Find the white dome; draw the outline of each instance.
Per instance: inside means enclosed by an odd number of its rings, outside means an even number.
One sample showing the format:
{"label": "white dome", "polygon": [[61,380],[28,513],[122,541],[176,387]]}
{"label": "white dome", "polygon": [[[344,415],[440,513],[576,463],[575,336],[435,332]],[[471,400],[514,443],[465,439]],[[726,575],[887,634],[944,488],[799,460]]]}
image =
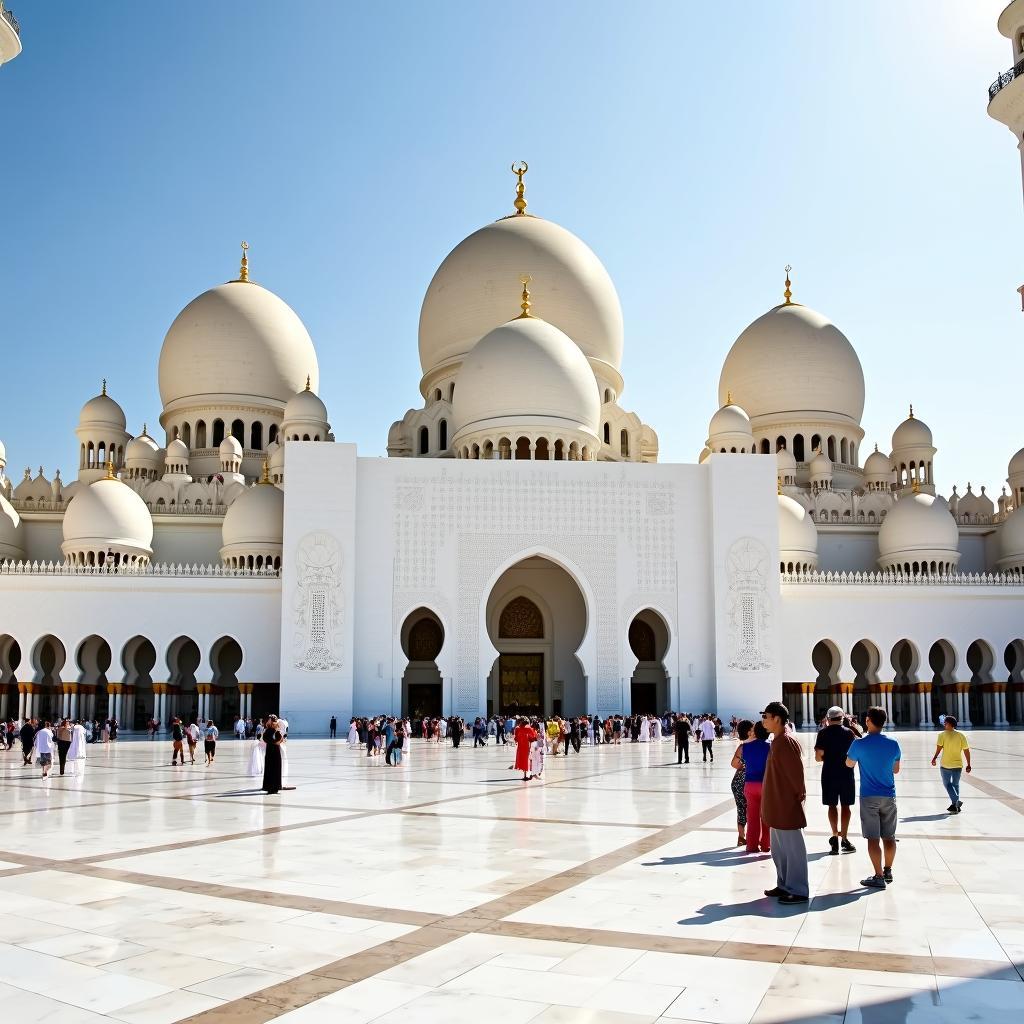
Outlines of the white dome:
{"label": "white dome", "polygon": [[277,487],[262,483],[251,487],[237,497],[226,511],[222,527],[223,549],[234,547],[239,551],[243,549],[264,549],[269,546],[281,546],[283,538],[284,493]]}
{"label": "white dome", "polygon": [[285,448],[283,443],[274,442],[273,444],[267,447],[268,463],[271,470],[277,469],[283,467],[285,455]]}
{"label": "white dome", "polygon": [[959,533],[956,524],[945,503],[933,495],[922,492],[912,492],[901,497],[886,514],[879,530],[878,538],[880,561],[892,563],[940,560],[955,562],[958,558]]}
{"label": "white dome", "polygon": [[131,439],[126,446],[126,464],[142,463],[156,465],[160,460],[160,450],[156,441],[145,433]]}
{"label": "white dome", "polygon": [[293,421],[314,422],[327,424],[328,414],[325,404],[312,390],[304,389],[289,399],[285,408],[282,419],[285,423]]}
{"label": "white dome", "polygon": [[709,459],[712,454],[711,449],[705,446],[702,450],[698,458],[698,464],[703,464]]}
{"label": "white dome", "polygon": [[243,454],[243,449],[241,443],[231,434],[226,434],[219,446],[219,454],[221,458],[241,459]]}
{"label": "white dome", "polygon": [[74,550],[103,549],[112,547],[151,555],[153,525],[149,510],[136,492],[117,479],[102,479],[78,489],[68,505],[63,518],[63,549],[66,554]]}
{"label": "white dome", "polygon": [[744,410],[735,404],[728,403],[713,414],[709,426],[709,438],[722,434],[743,434],[747,436],[752,436],[749,416]]}
{"label": "white dome", "polygon": [[511,426],[542,425],[551,429],[583,430],[596,436],[600,412],[600,395],[593,371],[579,348],[558,328],[542,319],[530,317],[515,319],[491,331],[480,340],[465,358],[458,374],[452,409],[453,436],[467,429],[501,431]]}
{"label": "white dome", "polygon": [[79,418],[79,427],[88,426],[99,426],[112,427],[119,431],[124,431],[126,427],[126,417],[119,404],[107,395],[104,384],[104,390],[98,395],[92,398],[83,405]]}
{"label": "white dome", "polygon": [[23,560],[25,556],[24,543],[24,529],[18,513],[2,494],[0,494],[0,562]]}
{"label": "white dome", "polygon": [[524,273],[532,276],[533,301],[546,320],[568,335],[589,358],[608,364],[617,372],[622,361],[623,325],[620,303],[610,276],[592,250],[572,233],[550,221],[527,215],[508,217],[479,229],[456,246],[438,268],[427,290],[421,310],[419,326],[419,355],[424,374],[444,363],[462,359],[484,335],[506,322],[515,311],[516,284]]}
{"label": "white dome", "polygon": [[796,459],[787,448],[783,447],[777,451],[776,455],[778,470],[780,475],[784,474],[790,476],[795,474],[797,466]]}
{"label": "white dome", "polygon": [[6,450],[5,446],[1,440],[0,443],[0,464],[6,464]]}
{"label": "white dome", "polygon": [[[1010,460],[1008,466],[1008,477],[1018,476],[1024,474],[1024,448],[1021,448]],[[2,454],[0,454],[0,458],[3,458]]]}
{"label": "white dome", "polygon": [[181,438],[175,438],[167,445],[165,457],[165,461],[176,462],[174,463],[187,462],[189,458],[189,451],[188,447]]}
{"label": "white dome", "polygon": [[867,457],[864,466],[865,475],[880,478],[890,478],[892,473],[890,457],[876,449]]}
{"label": "white dome", "polygon": [[318,363],[311,338],[296,313],[278,296],[254,283],[235,281],[212,288],[191,301],[174,320],[165,338],[159,358],[159,389],[164,408],[184,400],[202,400],[206,396],[234,395],[283,404],[304,386],[308,374],[314,387],[318,386]]}
{"label": "white dome", "polygon": [[929,427],[922,421],[914,416],[911,408],[911,415],[898,426],[892,436],[892,450],[903,448],[933,448],[932,433]]}
{"label": "white dome", "polygon": [[1000,526],[998,536],[998,548],[1000,556],[998,563],[999,569],[1021,568],[1024,564],[1024,506],[1014,510]]}
{"label": "white dome", "polygon": [[812,458],[809,464],[809,472],[811,476],[822,476],[831,475],[833,467],[831,460],[819,449]]}
{"label": "white dome", "polygon": [[723,366],[719,386],[719,400],[724,405],[729,394],[753,418],[798,412],[846,415],[858,424],[863,413],[865,393],[863,371],[855,350],[845,335],[820,313],[799,304],[784,304],[771,309],[747,327],[732,346]]}
{"label": "white dome", "polygon": [[777,495],[780,561],[784,564],[792,562],[800,566],[816,567],[818,556],[817,546],[818,536],[816,528],[809,513],[798,501],[784,494]]}

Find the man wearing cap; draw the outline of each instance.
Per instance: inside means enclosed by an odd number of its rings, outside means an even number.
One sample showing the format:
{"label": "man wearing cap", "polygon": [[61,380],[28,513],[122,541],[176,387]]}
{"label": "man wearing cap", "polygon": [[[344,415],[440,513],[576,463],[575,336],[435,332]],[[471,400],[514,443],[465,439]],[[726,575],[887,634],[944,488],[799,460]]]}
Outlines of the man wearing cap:
{"label": "man wearing cap", "polygon": [[829,842],[831,855],[838,855],[841,848],[844,853],[856,851],[847,836],[856,790],[854,770],[846,765],[847,752],[858,734],[844,723],[845,713],[840,706],[829,707],[826,717],[826,726],[818,732],[815,744],[815,760],[822,764],[821,782],[822,802],[828,809],[828,818],[832,832]]}
{"label": "man wearing cap", "polygon": [[806,826],[803,804],[806,797],[801,745],[786,729],[790,716],[787,706],[775,700],[768,704],[761,715],[765,727],[773,736],[765,770],[762,793],[761,818],[770,828],[771,851],[777,874],[777,886],[765,891],[765,895],[777,897],[780,904],[807,904],[809,896],[807,857],[802,829]]}

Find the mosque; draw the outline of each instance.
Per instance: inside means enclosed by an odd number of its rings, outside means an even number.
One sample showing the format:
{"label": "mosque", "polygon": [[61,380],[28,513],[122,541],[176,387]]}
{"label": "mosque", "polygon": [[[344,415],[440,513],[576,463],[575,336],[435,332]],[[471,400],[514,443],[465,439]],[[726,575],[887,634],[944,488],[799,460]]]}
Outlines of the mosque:
{"label": "mosque", "polygon": [[[576,234],[528,209],[526,163],[518,163],[512,209],[457,244],[437,269],[423,299],[419,324],[420,400],[390,427],[384,460],[338,440],[320,397],[316,349],[298,314],[251,277],[246,243],[237,276],[190,301],[168,328],[158,359],[160,415],[134,435],[107,384],[83,405],[76,431],[77,470],[9,476],[0,444],[0,716],[111,715],[130,731],[155,718],[284,712],[295,734],[322,733],[330,716],[385,712],[474,716],[490,711],[568,714],[690,709],[749,715],[781,695],[805,729],[833,702],[854,711],[881,703],[898,726],[929,728],[944,710],[975,726],[1024,725],[1024,448],[1009,458],[1006,488],[997,496],[943,482],[932,432],[912,407],[895,417],[890,446],[864,451],[864,374],[852,342],[826,316],[795,300],[788,266],[781,302],[749,324],[726,352],[705,445],[695,464],[662,464],[656,430],[622,403],[623,318],[615,287],[599,258]],[[1013,41],[1015,66],[990,89],[990,113],[1023,138],[1024,0],[1014,0],[1000,18],[999,29]]]}

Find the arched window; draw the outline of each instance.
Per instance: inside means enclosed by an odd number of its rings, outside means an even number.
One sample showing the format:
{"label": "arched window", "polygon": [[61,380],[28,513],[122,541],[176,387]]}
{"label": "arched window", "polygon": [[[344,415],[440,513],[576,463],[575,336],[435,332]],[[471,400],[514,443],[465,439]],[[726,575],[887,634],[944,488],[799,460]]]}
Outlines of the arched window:
{"label": "arched window", "polygon": [[192,444],[191,439],[191,427],[189,423],[185,423],[182,428],[182,440],[190,449]]}
{"label": "arched window", "polygon": [[271,424],[268,433],[268,444],[272,444],[278,440],[278,428],[277,424]]}
{"label": "arched window", "polygon": [[530,460],[531,456],[531,443],[528,437],[520,436],[516,442],[514,458],[517,460]]}
{"label": "arched window", "polygon": [[605,422],[603,426],[603,440],[606,445],[610,445],[610,423]]}
{"label": "arched window", "polygon": [[620,433],[620,447],[621,457],[628,458],[630,453],[629,448],[629,436],[627,430],[622,429]]}
{"label": "arched window", "polygon": [[766,438],[761,440],[760,450],[762,454],[771,454],[770,440]]}
{"label": "arched window", "polygon": [[805,462],[805,451],[804,436],[801,434],[795,434],[793,440],[793,457],[798,462]]}
{"label": "arched window", "polygon": [[448,447],[448,428],[447,421],[443,419],[439,421],[439,435],[438,446],[440,451],[446,451]]}
{"label": "arched window", "polygon": [[263,444],[263,426],[261,422],[253,422],[250,433],[251,441],[250,448],[257,451],[262,450]]}
{"label": "arched window", "polygon": [[244,447],[245,443],[245,429],[243,421],[241,419],[237,419],[232,422],[231,431],[232,436]]}
{"label": "arched window", "polygon": [[212,447],[218,447],[224,438],[224,424],[222,420],[218,418],[213,421],[212,430]]}
{"label": "arched window", "polygon": [[195,442],[197,450],[206,448],[207,438],[207,430],[205,421],[200,420],[196,422],[195,435]]}
{"label": "arched window", "polygon": [[612,393],[610,389],[605,389],[604,396],[604,403],[607,404],[611,403],[613,399],[612,397]]}
{"label": "arched window", "polygon": [[811,453],[816,452],[821,446],[821,436],[816,434],[812,436],[811,443]]}
{"label": "arched window", "polygon": [[544,635],[543,616],[535,603],[524,595],[511,599],[502,611],[499,620],[498,636],[502,639],[542,639]]}
{"label": "arched window", "polygon": [[455,388],[455,383],[453,382],[449,384],[448,393],[448,399],[450,403],[453,399]]}
{"label": "arched window", "polygon": [[830,461],[835,462],[836,460],[836,438],[833,436],[829,436],[827,443],[827,454]]}
{"label": "arched window", "polygon": [[422,426],[419,431],[419,455],[427,455],[429,451],[429,432],[427,426]]}
{"label": "arched window", "polygon": [[847,441],[844,437],[840,443],[840,461],[844,464],[848,464],[848,446]]}

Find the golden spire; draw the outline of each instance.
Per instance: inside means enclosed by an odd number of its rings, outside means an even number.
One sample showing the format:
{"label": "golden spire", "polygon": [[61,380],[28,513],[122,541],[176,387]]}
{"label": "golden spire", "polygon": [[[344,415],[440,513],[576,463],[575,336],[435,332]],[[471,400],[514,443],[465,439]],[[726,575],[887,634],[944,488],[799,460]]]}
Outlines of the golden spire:
{"label": "golden spire", "polygon": [[877,453],[879,451],[877,441],[874,445],[874,451]]}
{"label": "golden spire", "polygon": [[792,269],[791,265],[787,264],[785,268],[786,275],[784,297],[784,305],[792,305],[792,298],[791,281],[789,276]]}
{"label": "golden spire", "polygon": [[142,434],[143,437],[148,436],[147,429],[147,423],[144,422]]}
{"label": "golden spire", "polygon": [[308,392],[311,390],[311,375],[307,374],[306,382],[305,387],[305,391]]}
{"label": "golden spire", "polygon": [[727,391],[727,398],[726,405],[730,407],[733,403],[731,391]]}
{"label": "golden spire", "polygon": [[912,402],[909,407],[909,419],[914,419],[914,414]]}
{"label": "golden spire", "polygon": [[271,484],[269,476],[269,464],[268,460],[264,459],[262,465],[262,477],[259,484]]}
{"label": "golden spire", "polygon": [[531,275],[522,275],[519,280],[523,286],[521,296],[521,314],[515,319],[532,318],[530,296],[528,285],[532,280]]}
{"label": "golden spire", "polygon": [[917,476],[916,478],[916,474],[912,479],[912,492],[915,494],[919,492],[919,486]]}
{"label": "golden spire", "polygon": [[526,161],[513,162],[511,167],[512,172],[517,176],[516,198],[513,204],[517,215],[526,215],[527,203],[525,197],[525,186],[523,181],[523,177],[528,170],[528,165]]}
{"label": "golden spire", "polygon": [[112,458],[107,462],[107,475],[106,479],[111,480],[116,480],[114,462]]}
{"label": "golden spire", "polygon": [[107,396],[107,383],[106,378],[102,378],[101,395],[103,396]]}
{"label": "golden spire", "polygon": [[249,247],[247,242],[243,240],[241,243],[242,254],[238,282],[245,283],[249,282],[248,271],[248,265],[247,252]]}

